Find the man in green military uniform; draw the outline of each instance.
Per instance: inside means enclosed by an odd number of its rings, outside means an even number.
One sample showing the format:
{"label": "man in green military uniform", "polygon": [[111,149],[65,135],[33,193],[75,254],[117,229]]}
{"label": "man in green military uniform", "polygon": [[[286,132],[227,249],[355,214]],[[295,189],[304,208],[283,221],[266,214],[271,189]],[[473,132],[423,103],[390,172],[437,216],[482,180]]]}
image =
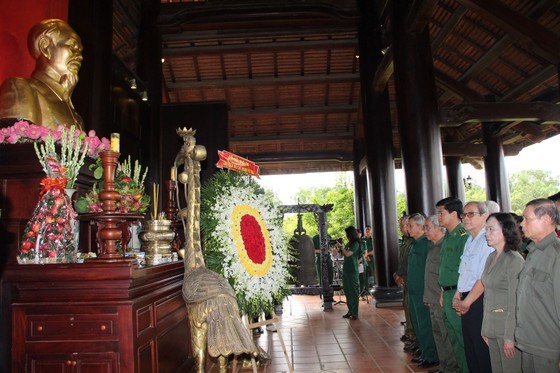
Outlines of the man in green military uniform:
{"label": "man in green military uniform", "polygon": [[[319,280],[319,285],[322,286],[322,273],[321,250],[320,237],[317,233],[312,239],[314,246],[315,251],[315,255],[316,273]],[[327,251],[327,260],[328,276],[329,284],[333,284],[333,264],[331,256]]]}
{"label": "man in green military uniform", "polygon": [[[408,292],[406,282],[406,273],[408,264],[408,256],[411,244],[414,240],[409,236],[408,227],[408,215],[403,215],[400,220],[400,229],[403,235],[400,241],[399,252],[399,257],[397,271],[392,275],[397,285],[403,287],[403,306],[405,314],[405,318],[406,326],[404,335],[400,338],[404,342],[409,341],[414,342],[415,340],[415,334],[410,317],[408,301]],[[405,347],[405,350],[411,351],[417,348],[417,344],[414,343],[409,346]]]}
{"label": "man in green military uniform", "polygon": [[442,291],[442,304],[444,312],[444,320],[460,372],[468,372],[468,367],[466,361],[462,331],[461,318],[452,307],[453,297],[457,289],[457,284],[459,275],[458,270],[463,252],[464,247],[469,235],[461,223],[460,216],[463,211],[463,205],[460,200],[452,197],[449,197],[439,201],[436,205],[439,224],[447,230],[441,246],[441,256],[439,276],[439,281]]}
{"label": "man in green military uniform", "polygon": [[417,366],[424,369],[438,365],[438,356],[433,334],[429,308],[425,306],[423,301],[424,293],[424,285],[426,262],[427,257],[431,244],[424,233],[424,228],[425,218],[419,212],[411,215],[408,221],[409,233],[414,240],[411,246],[408,259],[407,280],[410,313],[421,355],[418,359],[412,361],[421,363]]}

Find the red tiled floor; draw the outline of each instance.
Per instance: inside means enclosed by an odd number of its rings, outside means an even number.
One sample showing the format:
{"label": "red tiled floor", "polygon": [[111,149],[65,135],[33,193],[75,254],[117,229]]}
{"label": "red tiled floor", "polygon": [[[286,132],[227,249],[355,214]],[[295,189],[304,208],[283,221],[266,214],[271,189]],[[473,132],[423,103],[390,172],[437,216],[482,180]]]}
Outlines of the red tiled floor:
{"label": "red tiled floor", "polygon": [[[296,373],[304,372],[355,373],[406,373],[423,371],[410,362],[412,356],[402,351],[403,344],[398,340],[404,331],[400,323],[404,318],[402,307],[378,308],[364,301],[360,301],[360,320],[343,319],[342,315],[347,312],[346,304],[334,305],[332,311],[325,312],[322,308],[322,301],[319,296],[292,295],[283,303],[283,314],[279,316],[278,328],[283,337],[288,355]],[[258,373],[280,373],[289,371],[282,347],[277,333],[266,331],[255,339],[256,343],[270,355],[271,360],[258,368]],[[207,366],[208,372],[218,372],[218,367],[210,362]],[[242,368],[238,366],[237,372],[252,372],[252,368]]]}

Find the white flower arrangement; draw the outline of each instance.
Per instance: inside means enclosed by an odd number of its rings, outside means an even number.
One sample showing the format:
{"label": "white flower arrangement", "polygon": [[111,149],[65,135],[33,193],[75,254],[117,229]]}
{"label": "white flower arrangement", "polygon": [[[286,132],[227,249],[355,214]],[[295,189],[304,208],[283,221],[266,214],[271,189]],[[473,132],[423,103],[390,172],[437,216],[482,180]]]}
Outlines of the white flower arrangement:
{"label": "white flower arrangement", "polygon": [[244,185],[229,185],[214,190],[213,202],[202,210],[211,216],[205,217],[216,223],[205,233],[206,251],[218,250],[222,255],[221,267],[223,276],[229,280],[237,295],[241,307],[247,314],[254,314],[271,308],[275,300],[279,301],[286,293],[290,279],[289,270],[290,250],[287,244],[287,238],[281,226],[281,212],[272,205],[270,199],[263,193],[256,193],[255,188]]}

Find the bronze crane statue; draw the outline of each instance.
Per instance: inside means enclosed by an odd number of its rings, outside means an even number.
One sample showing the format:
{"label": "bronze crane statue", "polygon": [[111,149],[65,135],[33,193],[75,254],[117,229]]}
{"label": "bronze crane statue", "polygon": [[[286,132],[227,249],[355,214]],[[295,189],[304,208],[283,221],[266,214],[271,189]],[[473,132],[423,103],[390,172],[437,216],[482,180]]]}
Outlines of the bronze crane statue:
{"label": "bronze crane statue", "polygon": [[178,175],[178,181],[185,185],[186,214],[180,213],[183,227],[185,240],[184,247],[184,272],[183,297],[186,303],[191,330],[192,346],[196,364],[196,372],[201,373],[205,372],[206,351],[210,356],[218,358],[220,371],[225,373],[227,369],[227,357],[232,354],[236,355],[247,354],[257,356],[258,352],[248,328],[242,323],[235,293],[233,289],[224,277],[206,268],[202,248],[200,234],[200,161],[206,159],[206,150],[204,146],[196,145],[195,134],[196,130],[184,128],[177,130],[177,134],[182,137],[184,142],[174,162],[174,168],[183,165],[184,171]]}

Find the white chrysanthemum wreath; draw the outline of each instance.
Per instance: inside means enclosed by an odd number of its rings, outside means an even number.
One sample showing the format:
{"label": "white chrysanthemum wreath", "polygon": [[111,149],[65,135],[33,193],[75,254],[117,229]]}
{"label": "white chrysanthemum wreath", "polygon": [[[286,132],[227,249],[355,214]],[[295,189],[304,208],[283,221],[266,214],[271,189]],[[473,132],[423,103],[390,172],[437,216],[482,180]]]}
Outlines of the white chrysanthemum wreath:
{"label": "white chrysanthemum wreath", "polygon": [[202,188],[201,225],[207,267],[221,274],[227,278],[236,292],[240,308],[249,315],[257,315],[264,311],[270,312],[275,302],[280,302],[287,293],[288,284],[290,280],[289,263],[291,256],[286,237],[281,225],[282,219],[281,212],[274,205],[273,198],[248,176],[229,171],[220,171]]}

